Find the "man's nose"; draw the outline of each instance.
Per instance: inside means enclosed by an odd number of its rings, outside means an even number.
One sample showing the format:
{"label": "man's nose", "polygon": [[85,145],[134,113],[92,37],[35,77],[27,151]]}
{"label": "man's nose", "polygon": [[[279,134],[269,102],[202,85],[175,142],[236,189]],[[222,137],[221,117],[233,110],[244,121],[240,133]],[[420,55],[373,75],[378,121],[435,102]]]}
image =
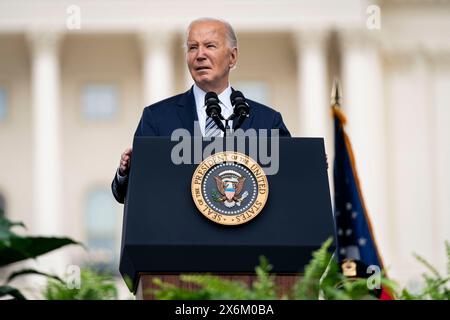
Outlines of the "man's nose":
{"label": "man's nose", "polygon": [[204,49],[201,47],[199,47],[197,53],[197,55],[196,60],[201,61],[205,60],[206,58]]}

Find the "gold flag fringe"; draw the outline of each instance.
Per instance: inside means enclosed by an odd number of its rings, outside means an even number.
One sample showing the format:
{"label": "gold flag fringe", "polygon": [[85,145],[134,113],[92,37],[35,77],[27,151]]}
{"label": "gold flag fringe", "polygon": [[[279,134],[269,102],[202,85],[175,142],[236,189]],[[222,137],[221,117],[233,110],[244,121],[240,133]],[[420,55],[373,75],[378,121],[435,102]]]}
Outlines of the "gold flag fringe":
{"label": "gold flag fringe", "polygon": [[332,108],[332,110],[333,116],[337,117],[343,126],[347,123],[347,120],[345,115],[344,114],[341,110],[339,106],[335,105]]}

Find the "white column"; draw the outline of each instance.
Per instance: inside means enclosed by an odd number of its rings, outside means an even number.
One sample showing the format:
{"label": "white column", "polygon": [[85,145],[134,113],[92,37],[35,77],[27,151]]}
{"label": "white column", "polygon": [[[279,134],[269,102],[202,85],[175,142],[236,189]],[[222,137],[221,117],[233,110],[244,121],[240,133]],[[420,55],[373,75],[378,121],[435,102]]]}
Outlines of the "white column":
{"label": "white column", "polygon": [[327,137],[329,132],[328,127],[331,120],[330,114],[329,97],[327,78],[326,47],[327,33],[324,31],[313,31],[310,30],[297,33],[295,38],[296,42],[298,59],[298,88],[299,106],[300,110],[299,115],[300,132],[302,136]]}
{"label": "white column", "polygon": [[139,36],[141,44],[142,52],[143,91],[144,105],[148,105],[157,102],[174,94],[174,65],[175,53],[172,46],[173,38],[173,32],[160,32],[141,32]]}
{"label": "white column", "polygon": [[405,282],[413,277],[419,278],[423,268],[412,256],[413,251],[429,259],[432,264],[434,225],[436,208],[434,182],[434,176],[435,164],[433,129],[435,125],[433,118],[432,83],[430,75],[430,67],[427,57],[416,47],[398,48],[395,53],[390,54],[390,60],[387,66],[386,89],[386,97],[388,116],[389,150],[388,148],[389,164],[390,223],[396,231],[393,235],[392,244],[395,248],[395,263],[393,275],[400,281]]}
{"label": "white column", "polygon": [[328,32],[316,30],[307,30],[295,33],[295,39],[297,51],[297,90],[299,109],[299,127],[300,136],[308,137],[324,137],[325,149],[328,159],[329,168],[328,173],[330,193],[334,191],[332,164],[334,156],[332,121],[330,105],[330,94],[327,73],[327,40],[330,38]]}
{"label": "white column", "polygon": [[54,235],[63,231],[60,224],[60,218],[64,214],[61,209],[61,179],[60,120],[59,90],[60,76],[58,49],[59,35],[51,32],[37,32],[28,35],[31,48],[31,71],[33,143],[33,171],[35,231],[42,235]]}
{"label": "white column", "polygon": [[[186,91],[187,90],[194,84],[194,80],[193,80],[188,68],[186,59],[187,57],[187,42],[186,44],[187,39],[184,31],[183,30],[182,55],[183,60],[181,66],[181,67],[183,71],[183,85],[182,91]],[[184,30],[187,28],[187,25],[185,29],[184,27]]]}
{"label": "white column", "polygon": [[382,71],[377,42],[369,33],[359,32],[344,32],[340,36],[341,54],[342,92],[342,107],[348,119],[347,131],[352,144],[361,185],[369,216],[372,222],[375,235],[382,256],[388,267],[392,248],[390,239],[391,223],[387,213],[386,152],[386,145],[384,111]]}
{"label": "white column", "polygon": [[433,264],[445,275],[446,269],[447,258],[445,254],[445,240],[450,241],[450,199],[449,195],[450,191],[450,145],[449,141],[450,133],[450,54],[450,50],[446,49],[438,49],[434,56],[434,86],[433,91],[436,111],[432,120],[435,125],[434,135],[431,140],[434,142],[435,156],[435,173],[436,184],[433,190],[436,190],[435,197],[436,207],[436,214],[432,218],[434,221],[434,242],[433,246],[436,264]]}

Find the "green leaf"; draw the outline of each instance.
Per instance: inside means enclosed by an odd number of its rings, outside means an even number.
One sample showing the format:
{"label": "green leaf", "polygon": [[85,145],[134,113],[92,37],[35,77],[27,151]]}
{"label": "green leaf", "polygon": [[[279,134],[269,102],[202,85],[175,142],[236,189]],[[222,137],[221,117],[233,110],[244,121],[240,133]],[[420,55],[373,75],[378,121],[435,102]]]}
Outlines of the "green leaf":
{"label": "green leaf", "polygon": [[342,290],[339,288],[331,286],[326,286],[320,289],[322,290],[325,299],[328,300],[351,300],[351,297],[343,290]]}
{"label": "green leaf", "polygon": [[112,300],[117,299],[118,293],[112,276],[99,274],[89,269],[82,269],[81,272],[80,284],[79,288],[75,287],[70,283],[57,281],[53,279],[49,279],[46,287],[43,291],[44,297],[49,300]]}
{"label": "green leaf", "polygon": [[62,283],[64,283],[64,281],[58,277],[58,276],[42,272],[32,269],[22,269],[24,270],[17,271],[13,273],[8,277],[7,282],[8,283],[14,279],[15,278],[24,275],[31,275],[29,274],[41,275],[50,278],[54,279],[61,282]]}
{"label": "green leaf", "polygon": [[445,243],[447,259],[447,275],[450,276],[450,242],[446,240]]}
{"label": "green leaf", "polygon": [[10,286],[4,285],[5,286],[0,286],[0,297],[8,296],[8,295],[13,297],[18,300],[26,300],[26,299],[19,290],[15,288]]}
{"label": "green leaf", "polygon": [[10,238],[10,244],[6,245],[0,241],[0,266],[4,266],[16,262],[39,256],[67,245],[74,244],[80,245],[80,243],[65,237],[60,238],[56,237],[27,237],[15,236]]}
{"label": "green leaf", "polygon": [[363,278],[362,279],[358,279],[346,278],[345,280],[344,287],[346,292],[350,297],[353,300],[375,300],[376,298],[375,296],[371,294],[367,286],[367,279]]}
{"label": "green leaf", "polygon": [[417,254],[413,254],[416,259],[424,265],[427,269],[433,273],[436,277],[441,278],[440,274],[439,273],[426,259],[422,257]]}
{"label": "green leaf", "polygon": [[400,299],[405,300],[417,300],[421,298],[418,296],[416,296],[411,293],[405,288],[401,291]]}
{"label": "green leaf", "polygon": [[327,269],[332,257],[331,253],[328,250],[332,243],[334,239],[330,238],[322,244],[321,248],[314,252],[313,253],[313,258],[305,268],[304,277],[297,282],[294,287],[294,299],[308,299],[316,300],[319,298],[320,284],[321,277],[322,277]]}
{"label": "green leaf", "polygon": [[263,300],[270,299],[276,299],[277,297],[275,281],[275,276],[270,274],[270,271],[274,268],[269,263],[266,257],[262,256],[258,259],[260,259],[260,264],[255,269],[257,277],[255,281],[253,282],[252,286],[252,290],[250,299],[260,300],[265,299]]}
{"label": "green leaf", "polygon": [[216,300],[236,300],[249,299],[249,293],[248,289],[245,284],[239,281],[235,281],[223,279],[217,276],[205,275],[181,275],[180,278],[182,281],[195,284],[203,288],[203,294],[209,295],[209,299]]}
{"label": "green leaf", "polygon": [[334,300],[349,300],[350,296],[339,288],[339,285],[346,279],[342,274],[339,266],[335,258],[332,257],[328,266],[324,273],[324,275],[320,284],[320,289],[325,299]]}
{"label": "green leaf", "polygon": [[145,292],[148,293],[153,293],[156,299],[161,300],[207,300],[211,299],[210,295],[206,291],[202,289],[194,291],[192,291],[182,288],[180,288],[172,284],[163,282],[160,278],[153,279],[153,283],[159,287],[156,289],[146,289]]}
{"label": "green leaf", "polygon": [[0,240],[7,240],[11,237],[16,235],[11,230],[12,227],[16,226],[20,226],[24,228],[25,228],[25,225],[21,222],[13,222],[9,220],[5,217],[0,215]]}

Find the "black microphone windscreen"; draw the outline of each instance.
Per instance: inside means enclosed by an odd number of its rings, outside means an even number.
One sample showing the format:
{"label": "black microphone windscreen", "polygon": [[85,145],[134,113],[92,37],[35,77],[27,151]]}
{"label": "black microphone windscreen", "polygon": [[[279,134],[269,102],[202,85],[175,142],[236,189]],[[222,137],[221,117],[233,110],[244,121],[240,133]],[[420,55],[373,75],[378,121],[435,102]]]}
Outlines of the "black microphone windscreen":
{"label": "black microphone windscreen", "polygon": [[217,94],[214,92],[208,92],[205,96],[206,114],[210,117],[217,117],[222,118],[221,113],[220,101],[218,98]]}
{"label": "black microphone windscreen", "polygon": [[236,90],[231,93],[230,98],[232,105],[235,105],[237,101],[241,100],[245,101],[245,99],[242,93],[242,92]]}
{"label": "black microphone windscreen", "polygon": [[211,100],[215,102],[216,102],[215,100],[217,100],[218,103],[218,99],[219,101],[217,94],[214,92],[208,92],[207,94],[206,92],[205,99],[205,104],[207,104],[209,100]]}

